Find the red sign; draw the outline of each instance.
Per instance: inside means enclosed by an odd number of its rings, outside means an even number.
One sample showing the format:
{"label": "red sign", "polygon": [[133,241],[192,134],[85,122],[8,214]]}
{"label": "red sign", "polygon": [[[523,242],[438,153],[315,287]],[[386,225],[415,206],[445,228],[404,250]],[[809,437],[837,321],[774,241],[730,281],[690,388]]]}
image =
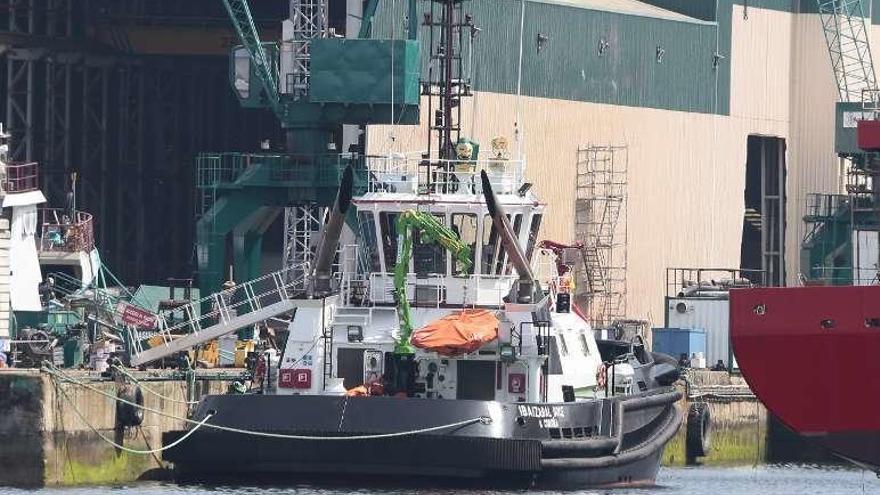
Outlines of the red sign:
{"label": "red sign", "polygon": [[128,303],[124,302],[119,302],[116,307],[116,315],[124,324],[147,329],[151,329],[156,327],[157,317],[148,311]]}
{"label": "red sign", "polygon": [[279,387],[286,388],[307,389],[311,388],[312,375],[310,369],[280,369],[279,383]]}

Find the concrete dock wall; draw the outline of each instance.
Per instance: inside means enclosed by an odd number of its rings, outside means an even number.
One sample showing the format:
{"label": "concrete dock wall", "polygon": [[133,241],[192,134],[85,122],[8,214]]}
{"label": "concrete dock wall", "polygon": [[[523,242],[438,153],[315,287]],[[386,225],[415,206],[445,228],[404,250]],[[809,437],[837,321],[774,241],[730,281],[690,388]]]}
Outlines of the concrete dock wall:
{"label": "concrete dock wall", "polygon": [[[69,485],[125,482],[139,479],[162,467],[161,455],[138,455],[119,450],[103,440],[78,416],[76,409],[97,430],[117,443],[133,449],[148,450],[161,447],[161,434],[166,431],[185,428],[185,422],[146,411],[142,426],[130,428],[116,428],[116,403],[95,392],[70,383],[59,383],[47,374],[36,371],[2,371],[0,375],[0,485],[25,486]],[[144,391],[145,406],[159,410],[180,419],[187,416],[185,381],[181,380],[143,382],[142,389],[148,388],[169,400]],[[76,373],[76,378],[115,396],[117,384],[101,379],[96,374]],[[223,393],[228,385],[225,381],[196,380],[195,389],[196,397],[209,393]],[[59,387],[70,397],[70,403],[60,391]]]}

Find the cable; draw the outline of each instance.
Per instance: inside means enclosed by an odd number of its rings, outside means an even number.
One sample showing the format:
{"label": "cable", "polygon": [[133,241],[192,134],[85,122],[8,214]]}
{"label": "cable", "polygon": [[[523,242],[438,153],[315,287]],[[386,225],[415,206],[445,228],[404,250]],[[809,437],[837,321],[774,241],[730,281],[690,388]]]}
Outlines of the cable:
{"label": "cable", "polygon": [[521,91],[522,77],[523,53],[524,32],[525,12],[525,0],[521,0],[520,22],[520,26],[518,53],[517,78],[516,95],[516,111],[515,134],[515,138],[517,142],[517,160],[522,161],[522,142],[523,136],[521,119],[522,105],[522,95]]}
{"label": "cable", "polygon": [[491,424],[492,420],[488,415],[438,426],[400,432],[380,434],[332,437],[281,434],[247,430],[202,422],[176,416],[119,398],[86,383],[76,380],[61,372],[51,364],[44,362],[43,370],[56,378],[60,377],[67,382],[86,388],[115,401],[130,405],[156,414],[195,425],[202,425],[212,429],[261,437],[297,440],[353,441],[358,440],[368,440],[401,437],[427,433],[461,427],[476,423],[487,425]]}
{"label": "cable", "polygon": [[56,388],[68,404],[73,408],[74,412],[80,419],[87,426],[98,436],[104,441],[116,448],[132,454],[143,455],[152,455],[172,448],[178,445],[184,441],[197,431],[201,427],[207,424],[207,421],[214,415],[209,413],[204,419],[197,423],[179,439],[165,446],[156,449],[144,450],[133,449],[117,443],[104,435],[86,419],[75,403],[69,396],[66,391],[55,382]]}

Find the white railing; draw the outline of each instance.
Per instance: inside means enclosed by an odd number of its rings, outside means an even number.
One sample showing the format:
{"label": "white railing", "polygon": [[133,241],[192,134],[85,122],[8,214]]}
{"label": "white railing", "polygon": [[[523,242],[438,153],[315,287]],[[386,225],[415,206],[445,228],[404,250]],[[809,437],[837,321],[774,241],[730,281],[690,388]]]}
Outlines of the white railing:
{"label": "white railing", "polygon": [[419,194],[428,192],[454,194],[482,194],[480,172],[485,170],[496,194],[515,194],[523,182],[525,163],[519,160],[480,160],[476,161],[456,160],[425,159],[400,155],[384,157],[371,156],[366,158],[366,164],[369,172],[368,185],[368,192],[389,192]]}
{"label": "white railing", "polygon": [[[290,267],[266,275],[245,283],[231,287],[180,307],[158,314],[159,330],[146,340],[136,334],[132,336],[132,354],[134,359],[150,350],[150,359],[158,359],[167,353],[155,350],[160,347],[165,348],[168,354],[177,352],[177,346],[171,346],[174,342],[191,335],[199,334],[204,330],[210,329],[214,332],[227,330],[231,332],[252,324],[248,322],[256,317],[262,317],[261,310],[291,299],[300,291],[302,286],[302,267]],[[293,277],[289,276],[291,271],[300,275]],[[132,361],[145,362],[139,358]],[[203,312],[203,308],[210,308]]]}

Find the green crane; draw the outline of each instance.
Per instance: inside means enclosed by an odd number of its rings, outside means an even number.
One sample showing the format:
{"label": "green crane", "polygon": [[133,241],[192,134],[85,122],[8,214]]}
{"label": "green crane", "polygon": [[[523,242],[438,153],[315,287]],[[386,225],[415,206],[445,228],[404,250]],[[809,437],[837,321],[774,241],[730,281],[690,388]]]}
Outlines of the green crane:
{"label": "green crane", "polygon": [[285,118],[285,108],[280,100],[278,92],[277,69],[266,52],[259,37],[247,0],[223,0],[224,5],[243,48],[248,52],[256,74],[268,99],[269,106],[282,122]]}
{"label": "green crane", "polygon": [[472,264],[472,255],[470,246],[462,242],[457,234],[452,230],[444,225],[431,214],[414,210],[406,210],[397,217],[396,228],[398,235],[402,237],[400,244],[394,272],[394,291],[397,302],[400,331],[400,335],[395,347],[395,353],[399,355],[410,355],[414,352],[410,343],[410,338],[413,332],[410,307],[406,293],[406,280],[413,247],[413,231],[418,230],[420,243],[429,243],[436,242],[451,253],[463,272],[467,272]]}

